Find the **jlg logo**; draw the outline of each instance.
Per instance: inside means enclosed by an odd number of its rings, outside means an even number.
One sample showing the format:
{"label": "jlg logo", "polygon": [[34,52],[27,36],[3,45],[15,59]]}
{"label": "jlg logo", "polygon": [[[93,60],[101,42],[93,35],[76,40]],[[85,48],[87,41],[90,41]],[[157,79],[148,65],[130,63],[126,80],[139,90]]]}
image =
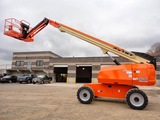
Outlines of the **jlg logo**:
{"label": "jlg logo", "polygon": [[137,80],[141,82],[148,82],[148,78],[133,78],[133,80]]}

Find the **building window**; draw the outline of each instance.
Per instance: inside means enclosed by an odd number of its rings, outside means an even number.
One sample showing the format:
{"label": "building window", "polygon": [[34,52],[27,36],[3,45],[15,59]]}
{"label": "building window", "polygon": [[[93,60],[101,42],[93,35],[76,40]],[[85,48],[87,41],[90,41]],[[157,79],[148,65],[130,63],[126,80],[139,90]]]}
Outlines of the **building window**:
{"label": "building window", "polygon": [[157,69],[155,70],[160,71],[160,65],[157,65]]}
{"label": "building window", "polygon": [[27,69],[30,70],[31,70],[31,67],[32,63],[31,62],[27,62]]}
{"label": "building window", "polygon": [[43,60],[37,60],[36,62],[36,66],[43,66],[44,62],[43,64]]}
{"label": "building window", "polygon": [[24,66],[24,61],[16,61],[16,66]]}
{"label": "building window", "polygon": [[158,79],[160,79],[160,74],[157,74],[156,77]]}

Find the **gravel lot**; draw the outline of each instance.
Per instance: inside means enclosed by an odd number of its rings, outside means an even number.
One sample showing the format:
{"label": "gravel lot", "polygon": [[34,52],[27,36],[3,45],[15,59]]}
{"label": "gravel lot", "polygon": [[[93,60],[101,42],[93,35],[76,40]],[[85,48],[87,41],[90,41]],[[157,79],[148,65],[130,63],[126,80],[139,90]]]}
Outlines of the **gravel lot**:
{"label": "gravel lot", "polygon": [[146,109],[142,110],[136,110],[130,109],[130,107],[126,104],[124,100],[107,99],[101,98],[95,99],[91,104],[87,105],[82,104],[77,100],[76,95],[77,89],[83,85],[81,84],[63,84],[57,83],[40,85],[38,84],[35,85],[31,84],[19,84],[17,83],[13,84],[9,84],[5,83],[0,85],[0,120],[108,120],[147,120],[160,120],[160,87],[145,88],[144,86],[142,89],[147,95],[149,99],[149,103]]}

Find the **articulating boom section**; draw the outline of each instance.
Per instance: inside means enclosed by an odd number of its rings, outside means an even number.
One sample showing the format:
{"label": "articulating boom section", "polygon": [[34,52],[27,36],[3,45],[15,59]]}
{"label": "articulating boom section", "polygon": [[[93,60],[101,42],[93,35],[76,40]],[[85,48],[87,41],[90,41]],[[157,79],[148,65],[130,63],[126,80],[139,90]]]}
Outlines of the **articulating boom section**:
{"label": "articulating boom section", "polygon": [[67,26],[52,20],[45,18],[38,24],[33,28],[31,29],[29,23],[23,20],[21,21],[19,21],[13,18],[9,18],[11,19],[6,19],[5,22],[4,30],[4,34],[15,38],[26,42],[33,42],[34,40],[34,38],[33,37],[44,28],[48,25],[48,23],[56,28],[58,28],[61,32],[65,32],[83,40],[97,46],[101,48],[104,53],[110,52],[127,59],[133,62],[138,63],[151,63],[155,65],[153,66],[156,66],[156,62],[154,58],[150,56],[150,59],[147,58],[136,53],[128,51],[124,49],[111,44],[89,35]]}

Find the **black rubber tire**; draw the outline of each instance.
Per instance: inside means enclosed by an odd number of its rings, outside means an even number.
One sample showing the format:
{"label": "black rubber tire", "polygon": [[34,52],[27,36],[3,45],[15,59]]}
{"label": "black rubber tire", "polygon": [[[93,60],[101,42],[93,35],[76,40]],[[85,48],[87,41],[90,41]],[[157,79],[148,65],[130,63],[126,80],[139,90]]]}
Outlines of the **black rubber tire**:
{"label": "black rubber tire", "polygon": [[148,104],[148,98],[144,92],[138,89],[134,89],[136,88],[129,90],[126,95],[126,101],[129,106],[133,109],[139,110],[143,110]]}
{"label": "black rubber tire", "polygon": [[81,103],[85,104],[89,104],[93,101],[94,97],[94,93],[92,89],[90,87],[84,86],[80,88],[79,88],[77,92],[77,98]]}
{"label": "black rubber tire", "polygon": [[12,83],[12,80],[7,81],[10,83]]}
{"label": "black rubber tire", "polygon": [[40,84],[44,84],[44,83],[43,79],[40,83]]}

